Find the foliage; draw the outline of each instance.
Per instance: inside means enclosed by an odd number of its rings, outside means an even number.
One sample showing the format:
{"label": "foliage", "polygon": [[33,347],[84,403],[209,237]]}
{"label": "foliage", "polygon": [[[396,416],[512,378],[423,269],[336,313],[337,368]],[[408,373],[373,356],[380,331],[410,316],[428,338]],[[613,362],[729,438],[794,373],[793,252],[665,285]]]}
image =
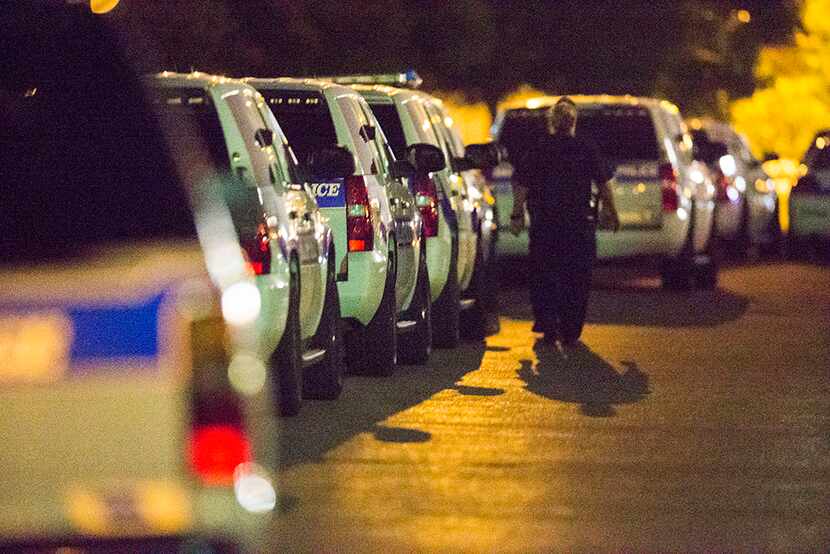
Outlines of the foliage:
{"label": "foliage", "polygon": [[766,47],[761,50],[755,69],[755,74],[760,86],[751,97],[738,100],[731,104],[731,118],[736,127],[747,135],[757,152],[774,151],[787,158],[799,159],[818,130],[830,127],[830,0],[806,0],[802,10],[802,32],[797,33],[791,45]]}

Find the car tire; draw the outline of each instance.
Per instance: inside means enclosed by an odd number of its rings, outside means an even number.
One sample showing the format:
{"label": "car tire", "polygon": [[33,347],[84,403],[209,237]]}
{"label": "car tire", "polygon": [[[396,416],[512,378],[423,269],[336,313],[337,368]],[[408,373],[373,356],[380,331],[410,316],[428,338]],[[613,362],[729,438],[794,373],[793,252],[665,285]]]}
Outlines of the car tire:
{"label": "car tire", "polygon": [[460,341],[460,286],[458,280],[458,242],[456,237],[452,245],[450,266],[446,283],[440,295],[432,304],[432,325],[433,347],[446,349],[457,347]]}
{"label": "car tire", "polygon": [[415,327],[398,338],[398,361],[405,364],[422,365],[428,362],[432,349],[432,305],[426,253],[426,239],[422,239],[419,257],[418,277],[413,298],[409,307],[403,315],[403,319],[416,322]]}
{"label": "car tire", "polygon": [[[350,335],[351,340],[347,340],[347,363],[350,373],[375,376],[389,376],[394,372],[397,362],[397,322],[395,290],[396,274],[396,261],[393,246],[390,247],[389,259],[383,295],[379,306],[373,318],[366,326],[352,331]],[[389,238],[390,245],[395,245],[395,238]]]}
{"label": "car tire", "polygon": [[693,278],[696,288],[707,290],[713,290],[717,287],[719,272],[721,254],[717,238],[716,227],[716,221],[713,217],[712,224],[706,246],[701,254],[692,256],[693,264]]}
{"label": "car tire", "polygon": [[277,411],[280,416],[287,417],[298,415],[302,400],[302,343],[299,317],[300,295],[300,281],[299,264],[296,257],[292,256],[289,262],[289,303],[287,319],[285,329],[279,344],[272,357],[271,369],[272,389]]}
{"label": "car tire", "polygon": [[325,297],[325,301],[319,326],[316,334],[312,342],[313,347],[325,349],[326,352],[322,360],[304,372],[303,377],[303,398],[322,400],[335,400],[340,396],[343,387],[344,351],[341,315],[335,272],[335,257],[332,251],[328,257],[328,264]]}
{"label": "car tire", "polygon": [[684,243],[680,252],[677,256],[664,258],[661,263],[660,271],[662,288],[667,290],[682,291],[691,290],[694,279],[694,238],[695,208],[693,204],[689,219],[690,223]]}
{"label": "car tire", "polygon": [[466,299],[474,301],[471,307],[460,312],[459,331],[461,337],[467,340],[483,340],[486,334],[487,320],[487,313],[485,307],[485,296],[486,278],[480,238],[477,243],[473,274],[468,288],[462,296]]}

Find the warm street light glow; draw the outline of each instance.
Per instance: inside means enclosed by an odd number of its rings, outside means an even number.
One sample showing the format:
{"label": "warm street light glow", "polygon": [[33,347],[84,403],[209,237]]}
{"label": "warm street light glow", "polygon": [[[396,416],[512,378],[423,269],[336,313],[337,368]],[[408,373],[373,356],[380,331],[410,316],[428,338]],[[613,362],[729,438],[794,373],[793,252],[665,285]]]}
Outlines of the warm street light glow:
{"label": "warm street light glow", "polygon": [[96,14],[103,14],[107,13],[115,8],[119,4],[120,0],[90,0],[90,7],[92,12]]}
{"label": "warm street light glow", "polygon": [[751,23],[751,14],[747,9],[742,9],[737,12],[736,16],[739,22],[746,24]]}

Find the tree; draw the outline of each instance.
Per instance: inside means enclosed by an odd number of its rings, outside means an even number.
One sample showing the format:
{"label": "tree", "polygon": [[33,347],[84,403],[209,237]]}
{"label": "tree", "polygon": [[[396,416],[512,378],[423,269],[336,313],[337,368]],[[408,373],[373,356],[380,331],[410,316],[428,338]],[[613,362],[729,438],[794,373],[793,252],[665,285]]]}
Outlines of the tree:
{"label": "tree", "polygon": [[751,97],[734,101],[730,108],[732,120],[737,128],[747,134],[758,153],[765,151],[774,151],[785,157],[799,159],[818,130],[830,127],[830,0],[806,0],[801,13],[801,31],[796,33],[792,45],[763,48],[755,67],[755,74],[759,86]]}

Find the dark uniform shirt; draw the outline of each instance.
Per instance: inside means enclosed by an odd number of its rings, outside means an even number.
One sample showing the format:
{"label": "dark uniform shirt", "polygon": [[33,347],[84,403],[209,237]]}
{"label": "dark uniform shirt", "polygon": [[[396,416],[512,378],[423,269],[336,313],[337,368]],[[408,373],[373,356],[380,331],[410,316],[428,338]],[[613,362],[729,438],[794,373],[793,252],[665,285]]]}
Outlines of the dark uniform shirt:
{"label": "dark uniform shirt", "polygon": [[520,157],[516,165],[514,181],[528,188],[528,209],[531,214],[531,226],[558,227],[570,227],[586,225],[590,219],[591,183],[603,184],[613,176],[610,169],[602,160],[594,148],[582,140],[565,133],[544,135]]}

